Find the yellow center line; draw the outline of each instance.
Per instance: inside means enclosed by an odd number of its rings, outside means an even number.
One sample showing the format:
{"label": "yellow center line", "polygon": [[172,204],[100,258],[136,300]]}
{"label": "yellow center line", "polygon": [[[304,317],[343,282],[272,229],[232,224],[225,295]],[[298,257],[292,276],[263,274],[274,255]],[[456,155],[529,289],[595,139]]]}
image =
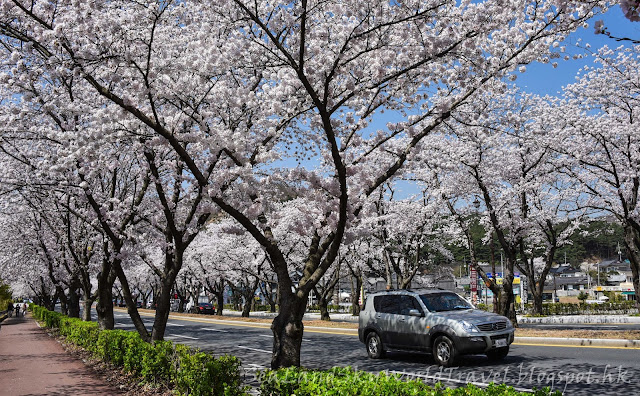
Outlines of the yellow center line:
{"label": "yellow center line", "polygon": [[[188,317],[170,315],[170,319],[187,321],[205,324],[212,324],[222,326],[227,326],[244,327],[266,329],[270,329],[270,324],[266,323],[248,323],[238,322],[230,320],[222,322],[222,320],[212,319],[208,320]],[[556,347],[579,348],[606,349],[617,349],[640,350],[640,347],[625,347],[605,346],[583,345],[551,344],[535,343],[523,343],[515,341],[512,345],[523,346],[535,346]],[[317,329],[305,329],[304,333],[313,333],[350,336],[357,337],[358,333],[346,332],[340,329],[329,329],[325,330]],[[155,317],[154,313],[140,312],[141,316]],[[127,312],[124,310],[117,310],[123,312]]]}
{"label": "yellow center line", "polygon": [[[204,324],[210,324],[222,326],[227,326],[246,327],[253,328],[270,329],[271,324],[267,323],[250,323],[238,322],[231,320],[219,319],[208,319],[210,320],[179,316],[180,315],[175,316],[170,314],[169,319],[185,321]],[[310,333],[333,334],[342,335],[357,336],[357,333],[346,332],[341,329],[336,328],[335,330],[331,329],[325,330],[305,328],[304,333]],[[140,316],[154,317],[154,314],[145,312],[140,312]],[[117,310],[121,312],[127,312],[124,310]]]}

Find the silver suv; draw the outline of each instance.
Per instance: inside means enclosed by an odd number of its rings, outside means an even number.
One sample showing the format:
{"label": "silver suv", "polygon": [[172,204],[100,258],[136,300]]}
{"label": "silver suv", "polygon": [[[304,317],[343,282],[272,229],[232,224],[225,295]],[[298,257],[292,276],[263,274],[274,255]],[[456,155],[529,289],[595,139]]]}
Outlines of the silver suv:
{"label": "silver suv", "polygon": [[359,337],[361,342],[365,343],[369,357],[376,359],[384,357],[387,349],[419,351],[431,353],[438,364],[447,367],[455,365],[459,355],[484,353],[492,360],[500,360],[507,356],[509,347],[514,338],[514,329],[511,323],[506,317],[476,309],[464,299],[455,293],[444,290],[394,290],[373,293],[368,296],[359,317]]}

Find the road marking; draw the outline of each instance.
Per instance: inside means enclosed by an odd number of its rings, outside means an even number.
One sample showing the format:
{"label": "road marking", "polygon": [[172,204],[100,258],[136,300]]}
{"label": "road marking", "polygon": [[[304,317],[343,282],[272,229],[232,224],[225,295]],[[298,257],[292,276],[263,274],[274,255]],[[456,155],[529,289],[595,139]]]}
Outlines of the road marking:
{"label": "road marking", "polygon": [[187,336],[181,335],[168,335],[168,337],[175,337],[191,339],[195,340],[199,340],[199,338]]}
{"label": "road marking", "polygon": [[254,348],[242,346],[238,345],[237,348],[243,349],[260,352],[271,354],[273,352],[267,350]]}
{"label": "road marking", "polygon": [[264,337],[271,338],[274,336],[270,335],[258,335],[260,337]]}
{"label": "road marking", "polygon": [[127,324],[119,322],[116,322],[116,325],[125,326],[130,327],[128,326],[133,326],[133,324]]}
{"label": "road marking", "polygon": [[[573,328],[578,327],[578,328],[586,326],[581,324],[569,325],[565,324],[563,325],[557,324],[559,325],[549,324],[544,324],[542,325],[537,325],[534,327],[549,327],[554,328],[569,327]],[[588,326],[597,327],[598,329],[609,328],[618,328],[618,325],[601,325],[595,326],[591,324]]]}
{"label": "road marking", "polygon": [[228,333],[230,331],[225,330],[210,328],[201,328],[201,330],[211,331],[218,332]]}
{"label": "road marking", "polygon": [[584,345],[578,345],[556,344],[553,345],[547,344],[527,343],[513,342],[512,345],[527,346],[533,346],[556,347],[579,348],[607,349],[615,349],[636,350],[640,350],[640,347],[624,347],[606,346]]}
{"label": "road marking", "polygon": [[261,365],[249,363],[245,365],[248,366],[243,368],[248,371],[259,370],[263,370],[267,368],[267,367]]}
{"label": "road marking", "polygon": [[[624,349],[631,350],[640,348],[636,347],[617,347],[601,346],[579,345],[554,345],[531,343],[521,343],[515,342],[511,345],[532,346],[561,347],[608,349]],[[314,328],[314,329],[305,328],[305,333],[314,333],[336,335],[342,335],[356,337],[359,335],[352,332],[356,329],[351,329],[351,332],[342,331],[339,329],[326,329],[328,330]],[[270,328],[270,324],[266,324],[260,325],[256,323],[252,324],[244,322],[225,321],[224,326],[239,327],[262,328],[260,329]],[[174,320],[186,321],[200,323],[214,324],[221,321],[214,319],[206,320],[184,317],[173,317]],[[142,313],[140,315],[153,316],[153,314]]]}
{"label": "road marking", "polygon": [[180,324],[168,323],[167,322],[167,326],[171,326],[184,327],[185,325]]}

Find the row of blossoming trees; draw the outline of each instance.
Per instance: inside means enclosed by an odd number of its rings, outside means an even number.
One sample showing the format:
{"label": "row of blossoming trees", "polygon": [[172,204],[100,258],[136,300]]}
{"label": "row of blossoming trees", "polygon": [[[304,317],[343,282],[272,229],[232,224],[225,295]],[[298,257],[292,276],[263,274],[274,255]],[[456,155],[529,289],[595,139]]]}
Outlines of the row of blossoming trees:
{"label": "row of blossoming trees", "polygon": [[[112,302],[114,286],[121,293],[138,332],[147,341],[163,339],[173,292],[194,282],[220,294],[225,280],[245,291],[270,281],[276,283],[280,314],[273,320],[273,367],[299,365],[306,301],[313,290],[322,296],[342,270],[362,281],[363,272],[378,271],[398,287],[406,287],[433,251],[446,256],[445,246],[454,242],[468,246],[475,266],[469,219],[477,217],[506,255],[505,282],[499,286],[481,274],[499,296],[499,311],[515,319],[511,289],[514,268],[543,279],[556,250],[591,212],[611,212],[624,225],[638,293],[638,147],[633,128],[638,90],[637,69],[638,50],[598,52],[604,68],[591,70],[560,99],[534,97],[514,91],[505,82],[532,62],[550,62],[568,57],[561,41],[608,5],[603,1],[368,1],[200,1],[0,0],[1,106],[2,276],[46,298],[56,294],[77,309],[82,294],[85,316],[94,301],[101,328],[114,327]],[[145,328],[133,298],[151,287],[157,307],[153,328]]]}

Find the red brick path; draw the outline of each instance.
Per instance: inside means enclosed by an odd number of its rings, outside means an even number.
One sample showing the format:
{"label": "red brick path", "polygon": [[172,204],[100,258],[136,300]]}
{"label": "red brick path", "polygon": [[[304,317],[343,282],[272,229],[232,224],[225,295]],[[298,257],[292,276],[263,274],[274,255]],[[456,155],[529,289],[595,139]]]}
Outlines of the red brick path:
{"label": "red brick path", "polygon": [[67,353],[56,340],[46,334],[28,314],[27,317],[9,318],[0,323],[0,395],[23,396],[45,395],[49,396],[86,395],[115,395],[122,394],[102,380],[98,376],[85,366],[83,362]]}

